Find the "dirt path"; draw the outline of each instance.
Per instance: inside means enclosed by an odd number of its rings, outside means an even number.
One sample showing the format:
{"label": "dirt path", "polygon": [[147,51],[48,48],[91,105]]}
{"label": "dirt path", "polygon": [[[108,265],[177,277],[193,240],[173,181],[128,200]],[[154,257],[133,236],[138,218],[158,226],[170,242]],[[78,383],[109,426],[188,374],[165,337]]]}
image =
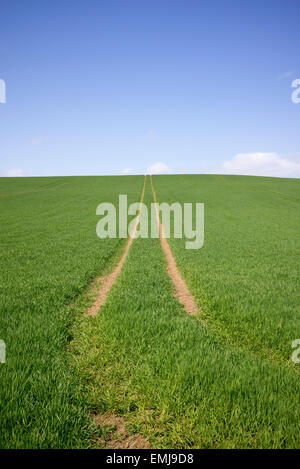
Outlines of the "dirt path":
{"label": "dirt path", "polygon": [[93,416],[94,421],[98,428],[106,430],[105,435],[106,433],[106,440],[99,438],[99,443],[103,449],[144,449],[151,448],[148,439],[139,434],[134,434],[130,435],[126,428],[126,420],[120,416],[105,414],[107,415],[97,415]]}
{"label": "dirt path", "polygon": [[[161,245],[166,257],[167,263],[167,271],[175,287],[175,295],[178,300],[184,307],[187,312],[192,315],[200,313],[199,309],[192,294],[191,294],[180,273],[178,269],[167,239],[163,237],[163,227],[159,217],[158,209],[156,204],[156,217],[159,225],[159,229],[160,239]],[[154,202],[157,203],[156,195],[153,184],[152,180],[152,176],[150,176],[150,180],[153,194]]]}
{"label": "dirt path", "polygon": [[128,241],[124,252],[119,262],[113,271],[105,277],[101,279],[101,284],[94,302],[88,310],[87,312],[87,316],[96,316],[100,308],[105,302],[109,292],[112,286],[120,273],[126,258],[137,229],[139,222],[141,209],[141,205],[143,201],[144,197],[146,181],[146,175],[144,181],[140,203],[140,207],[134,229],[131,234]]}

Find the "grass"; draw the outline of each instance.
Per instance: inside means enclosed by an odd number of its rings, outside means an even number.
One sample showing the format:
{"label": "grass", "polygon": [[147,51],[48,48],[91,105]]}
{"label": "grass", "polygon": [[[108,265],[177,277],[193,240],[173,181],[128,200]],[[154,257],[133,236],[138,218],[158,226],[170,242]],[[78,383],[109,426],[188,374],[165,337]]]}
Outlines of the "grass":
{"label": "grass", "polygon": [[300,337],[300,292],[299,288],[300,266],[297,260],[300,255],[300,221],[299,217],[300,201],[300,180],[237,176],[208,176],[191,175],[187,176],[157,176],[153,178],[158,200],[169,202],[205,202],[205,240],[203,248],[198,250],[184,250],[184,240],[171,238],[170,244],[178,265],[198,303],[208,324],[233,343],[237,343],[260,355],[282,361],[291,366],[291,344],[293,340]]}
{"label": "grass", "polygon": [[[162,448],[272,448],[299,447],[299,420],[300,414],[299,375],[284,363],[264,357],[241,344],[225,340],[218,330],[208,327],[198,317],[189,317],[173,296],[171,284],[165,269],[165,261],[158,239],[136,239],[132,245],[123,269],[112,290],[106,303],[96,318],[85,318],[79,312],[73,330],[74,339],[70,345],[73,366],[91,414],[121,416],[127,423],[128,431],[148,439],[151,447]],[[110,438],[104,426],[101,438],[95,439],[95,446],[104,448]],[[152,199],[148,179],[145,199],[148,204]]]}
{"label": "grass", "polygon": [[117,202],[118,193],[127,193],[129,200],[135,200],[139,197],[143,181],[142,177],[60,177],[52,178],[0,179],[1,228],[0,239],[1,245],[0,338],[6,342],[7,354],[7,363],[0,366],[0,419],[1,423],[0,448],[30,448],[89,447],[91,431],[86,405],[80,393],[69,364],[66,348],[71,338],[71,326],[74,320],[74,308],[69,306],[85,289],[92,278],[106,267],[124,241],[116,239],[102,240],[97,238],[95,230],[97,221],[96,208],[99,203],[108,201]]}
{"label": "grass", "polygon": [[[122,270],[98,316],[86,318],[83,314],[90,301],[88,294],[91,279],[108,271],[117,261],[126,240],[111,239],[99,240],[95,235],[97,205],[101,202],[117,202],[119,194],[128,194],[129,203],[139,200],[144,177],[92,177],[0,179],[1,231],[0,337],[7,344],[7,363],[0,366],[0,392],[0,448],[57,448],[106,447],[116,435],[114,425],[102,425],[97,431],[90,415],[121,417],[130,435],[140,434],[152,447],[163,448],[286,448],[299,448],[299,428],[300,406],[298,367],[290,361],[292,340],[300,337],[299,318],[299,267],[296,261],[299,250],[299,181],[266,178],[191,175],[187,176],[155,176],[153,180],[159,202],[205,202],[205,245],[199,252],[184,250],[184,240],[171,239],[170,243],[178,265],[202,312],[200,317],[189,317],[173,296],[173,289],[165,269],[165,260],[158,239],[135,239]],[[153,199],[148,177],[144,201],[149,204]]]}

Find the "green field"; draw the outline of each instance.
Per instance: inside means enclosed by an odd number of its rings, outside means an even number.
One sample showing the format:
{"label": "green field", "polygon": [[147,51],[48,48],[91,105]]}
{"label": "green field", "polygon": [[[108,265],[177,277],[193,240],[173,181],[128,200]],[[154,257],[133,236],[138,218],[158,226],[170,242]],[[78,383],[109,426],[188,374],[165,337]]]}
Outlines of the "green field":
{"label": "green field", "polygon": [[[1,294],[0,338],[6,341],[8,363],[0,365],[1,386],[0,391],[0,448],[109,447],[109,442],[118,436],[113,425],[95,426],[93,415],[123,417],[128,435],[140,435],[153,448],[226,448],[257,447],[269,448],[300,447],[299,430],[300,413],[299,366],[291,361],[291,342],[300,337],[299,258],[300,245],[299,230],[300,180],[261,177],[181,175],[177,176],[154,176],[153,181],[159,202],[205,202],[205,240],[203,248],[197,251],[184,249],[184,239],[171,239],[170,244],[178,266],[201,311],[198,317],[189,317],[173,295],[173,288],[165,268],[165,259],[158,239],[137,239],[133,242],[121,273],[97,317],[86,317],[84,313],[91,300],[88,294],[92,279],[111,270],[121,256],[126,240],[97,238],[95,229],[98,218],[95,214],[97,205],[102,202],[117,203],[119,194],[127,194],[129,203],[139,201],[143,183],[143,176],[0,179],[1,229]],[[150,204],[153,200],[150,184],[147,177],[145,203]]]}
{"label": "green field", "polygon": [[1,366],[0,407],[0,447],[79,447],[89,445],[88,416],[85,403],[78,391],[78,386],[71,371],[67,355],[67,346],[71,339],[71,327],[74,322],[75,313],[70,305],[84,290],[92,278],[100,273],[111,260],[124,240],[114,239],[101,240],[96,237],[96,206],[103,201],[117,202],[119,191],[128,194],[128,200],[134,201],[141,190],[143,181],[138,177],[123,178],[119,177],[59,177],[51,178],[1,179],[0,188],[1,218],[1,297],[0,338],[6,341],[7,363]]}

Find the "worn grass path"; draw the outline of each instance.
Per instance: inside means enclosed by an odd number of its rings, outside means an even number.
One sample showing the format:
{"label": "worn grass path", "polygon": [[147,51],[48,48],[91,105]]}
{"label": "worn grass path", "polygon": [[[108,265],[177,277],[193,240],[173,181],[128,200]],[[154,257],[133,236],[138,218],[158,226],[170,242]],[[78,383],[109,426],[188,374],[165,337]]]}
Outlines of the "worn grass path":
{"label": "worn grass path", "polygon": [[[299,447],[299,425],[300,411],[299,378],[295,372],[284,365],[265,359],[242,347],[228,343],[202,324],[197,317],[189,316],[173,295],[173,286],[166,271],[166,263],[159,239],[135,239],[132,245],[123,268],[98,316],[89,319],[79,313],[73,331],[74,339],[70,346],[73,368],[80,384],[81,391],[96,421],[109,422],[119,418],[125,423],[127,435],[143,438],[151,447],[164,448],[270,448]],[[94,443],[96,447],[108,447],[110,441],[115,441],[115,426],[102,424],[97,429]],[[148,204],[153,201],[151,189],[147,184],[144,201]]]}
{"label": "worn grass path", "polygon": [[[166,270],[167,264],[158,239],[135,239],[121,271],[97,317],[83,317],[91,301],[85,291],[92,278],[109,273],[124,251],[126,240],[112,239],[100,240],[95,236],[96,206],[105,200],[117,204],[119,193],[127,193],[129,203],[138,201],[144,179],[140,176],[126,177],[7,178],[0,180],[1,232],[0,338],[5,340],[7,347],[7,363],[0,366],[0,448],[67,448],[95,446],[146,445],[165,448],[202,447],[299,447],[299,376],[290,361],[291,341],[299,336],[299,200],[299,182],[295,180],[195,175],[191,176],[154,176],[154,183],[159,201],[205,202],[206,206],[205,246],[198,252],[186,252],[181,240],[170,239],[169,243],[180,271],[201,310],[201,319],[189,316],[173,295],[174,289]],[[145,192],[145,202],[149,205],[153,198],[149,183]]]}

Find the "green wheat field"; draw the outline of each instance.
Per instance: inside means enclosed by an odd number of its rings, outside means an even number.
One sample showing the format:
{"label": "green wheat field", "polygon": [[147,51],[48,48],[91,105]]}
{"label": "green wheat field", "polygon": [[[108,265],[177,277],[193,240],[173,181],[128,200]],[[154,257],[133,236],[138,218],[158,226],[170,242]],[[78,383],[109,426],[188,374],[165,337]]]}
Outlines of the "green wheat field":
{"label": "green wheat field", "polygon": [[[1,229],[0,234],[0,338],[6,343],[6,363],[0,363],[0,448],[107,448],[112,440],[118,438],[116,426],[108,424],[103,415],[123,419],[128,437],[139,435],[151,448],[300,448],[300,365],[292,361],[292,342],[300,337],[300,180],[260,177],[209,175],[162,175],[152,177],[158,202],[203,202],[205,207],[205,242],[200,250],[185,250],[185,239],[170,238],[169,243],[179,269],[201,312],[196,316],[189,316],[173,294],[173,286],[167,273],[165,257],[158,239],[134,239],[120,274],[96,317],[84,315],[93,300],[93,279],[109,273],[118,262],[126,246],[127,239],[99,239],[96,234],[96,207],[102,202],[111,202],[117,206],[120,194],[128,194],[128,203],[139,202],[145,176],[0,178]],[[147,175],[144,202],[149,206],[153,201],[150,180]]]}

